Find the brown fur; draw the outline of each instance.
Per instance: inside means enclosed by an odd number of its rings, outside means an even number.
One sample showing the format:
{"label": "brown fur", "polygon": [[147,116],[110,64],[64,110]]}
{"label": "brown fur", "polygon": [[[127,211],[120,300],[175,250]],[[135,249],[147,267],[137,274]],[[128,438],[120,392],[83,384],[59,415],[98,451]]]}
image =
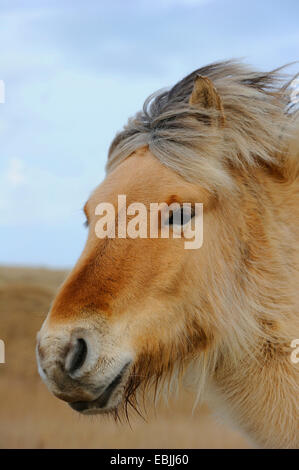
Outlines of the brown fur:
{"label": "brown fur", "polygon": [[[215,64],[189,76],[166,94],[157,96],[150,110],[138,115],[115,140],[111,146],[107,178],[94,192],[84,208],[89,222],[89,234],[86,246],[76,266],[63,285],[54,302],[48,320],[49,330],[60,324],[74,324],[82,318],[104,328],[101,341],[104,356],[106,342],[124,348],[129,346],[137,356],[124,392],[123,405],[137,406],[138,390],[152,389],[156,395],[161,383],[168,384],[169,391],[183,380],[192,380],[196,391],[237,425],[259,445],[269,447],[299,447],[298,421],[298,365],[290,363],[291,341],[299,336],[298,312],[299,250],[299,137],[295,130],[296,115],[286,113],[287,97],[286,88],[275,88],[276,73],[258,74],[235,64]],[[175,200],[204,203],[204,242],[201,250],[184,250],[184,239],[128,239],[102,240],[96,238],[94,228],[97,218],[94,214],[95,206],[102,201],[116,203],[118,194],[127,194],[127,205],[134,201],[149,203]],[[219,97],[211,109],[197,101],[204,96],[198,92],[191,108],[188,104],[194,78],[199,73],[215,83]],[[225,126],[217,126],[213,121],[221,112],[225,114]]]}

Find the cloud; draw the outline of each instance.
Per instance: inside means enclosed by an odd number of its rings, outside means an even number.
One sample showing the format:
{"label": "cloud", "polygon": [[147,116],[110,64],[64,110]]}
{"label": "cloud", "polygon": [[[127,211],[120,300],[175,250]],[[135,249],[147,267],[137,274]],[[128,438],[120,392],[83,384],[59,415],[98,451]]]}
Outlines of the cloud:
{"label": "cloud", "polygon": [[92,188],[86,182],[86,180],[79,177],[69,177],[65,175],[60,175],[34,167],[26,166],[22,160],[15,158],[9,160],[7,168],[1,173],[0,178],[1,195],[0,200],[0,224],[2,227],[9,226],[19,227],[26,226],[56,226],[61,223],[70,224],[74,218],[81,219],[80,211]]}
{"label": "cloud", "polygon": [[[140,109],[145,98],[155,90],[172,84],[196,68],[215,60],[244,56],[252,64],[267,69],[298,59],[299,42],[298,27],[299,3],[286,0],[283,9],[279,0],[240,2],[232,0],[116,0],[110,2],[67,0],[14,0],[2,0],[1,5],[1,18],[0,41],[3,46],[0,58],[1,79],[6,83],[6,102],[0,106],[0,221],[5,252],[0,257],[0,261],[12,259],[50,261],[54,255],[56,241],[70,248],[64,251],[64,263],[73,261],[71,248],[83,240],[77,226],[83,222],[80,209],[94,186],[104,177],[104,168],[108,147],[115,134],[125,123],[128,117]],[[8,252],[7,246],[15,239],[11,235],[16,229],[26,233],[28,243],[22,247],[22,240]],[[40,238],[44,244],[38,246]]]}
{"label": "cloud", "polygon": [[23,163],[20,159],[14,158],[12,158],[9,162],[9,166],[4,174],[4,177],[7,181],[9,185],[10,183],[12,187],[16,187],[25,182],[24,169]]}

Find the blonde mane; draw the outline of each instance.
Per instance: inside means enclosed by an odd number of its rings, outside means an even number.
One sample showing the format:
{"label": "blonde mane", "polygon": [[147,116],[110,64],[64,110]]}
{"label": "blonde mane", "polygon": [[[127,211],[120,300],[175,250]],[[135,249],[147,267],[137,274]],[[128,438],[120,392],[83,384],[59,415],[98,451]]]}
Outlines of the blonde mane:
{"label": "blonde mane", "polygon": [[[265,165],[281,168],[286,165],[282,159],[286,144],[297,125],[297,113],[291,99],[293,93],[291,85],[295,77],[290,78],[281,72],[284,67],[265,73],[253,70],[249,67],[235,61],[227,61],[212,64],[196,70],[184,78],[169,90],[156,92],[145,101],[142,111],[129,120],[123,131],[117,134],[110,147],[107,165],[108,172],[114,169],[117,165],[140,147],[147,146],[159,161],[177,172],[188,181],[195,182],[212,191],[220,189],[232,189],[234,184],[227,167],[240,168]],[[225,125],[221,127],[203,125],[215,117],[216,110],[189,106],[188,101],[197,75],[206,76],[213,82],[222,101],[225,117]],[[299,161],[296,170],[299,168]]]}

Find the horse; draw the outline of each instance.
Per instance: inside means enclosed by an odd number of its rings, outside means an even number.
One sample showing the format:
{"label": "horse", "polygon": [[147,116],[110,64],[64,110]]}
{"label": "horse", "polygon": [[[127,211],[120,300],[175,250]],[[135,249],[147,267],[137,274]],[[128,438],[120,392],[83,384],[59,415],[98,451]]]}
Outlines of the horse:
{"label": "horse", "polygon": [[[194,390],[195,402],[205,400],[213,411],[239,429],[255,446],[267,448],[294,448],[299,446],[298,364],[291,360],[291,344],[299,335],[299,223],[299,122],[292,80],[282,67],[269,72],[260,72],[237,61],[232,60],[210,64],[196,70],[170,88],[158,91],[146,100],[142,110],[129,120],[110,145],[104,181],[94,190],[84,207],[88,232],[86,244],[76,264],[60,288],[37,337],[37,358],[39,373],[51,392],[79,413],[122,415],[132,407],[141,412],[143,398],[150,404],[186,385]],[[181,214],[184,203],[203,204],[203,243],[200,249],[190,250],[184,248],[184,237],[97,236],[95,228],[99,220],[97,209],[99,203],[104,202],[116,207],[118,195],[125,195],[128,203],[141,202],[148,210],[150,203],[177,203]],[[165,224],[175,231],[174,217],[161,211],[158,230]],[[185,221],[181,218],[176,227],[181,229]]]}

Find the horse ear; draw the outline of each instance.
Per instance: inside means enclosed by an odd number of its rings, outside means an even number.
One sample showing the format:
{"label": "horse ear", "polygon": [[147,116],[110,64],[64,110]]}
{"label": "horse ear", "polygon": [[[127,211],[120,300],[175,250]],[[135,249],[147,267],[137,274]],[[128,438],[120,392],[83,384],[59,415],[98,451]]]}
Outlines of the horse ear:
{"label": "horse ear", "polygon": [[212,82],[208,77],[197,75],[195,78],[193,89],[189,99],[189,104],[192,106],[199,106],[203,107],[207,109],[212,108],[216,109],[219,113],[218,123],[221,127],[224,126],[225,120],[224,112],[223,108],[222,101],[214,86]]}

